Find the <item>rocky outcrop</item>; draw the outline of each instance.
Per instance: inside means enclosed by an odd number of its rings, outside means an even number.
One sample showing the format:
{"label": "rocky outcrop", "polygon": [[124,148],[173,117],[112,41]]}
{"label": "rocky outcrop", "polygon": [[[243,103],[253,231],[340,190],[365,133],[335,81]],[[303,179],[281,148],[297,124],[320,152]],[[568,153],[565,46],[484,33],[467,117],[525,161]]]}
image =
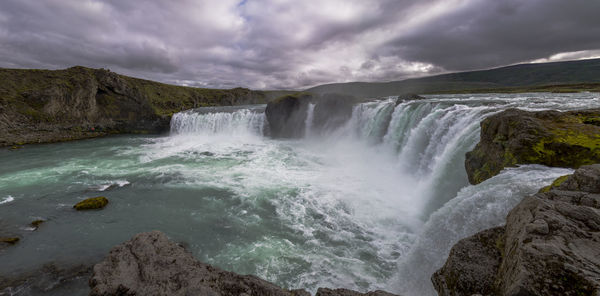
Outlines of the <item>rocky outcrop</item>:
{"label": "rocky outcrop", "polygon": [[89,198],[80,201],[72,207],[79,211],[84,210],[100,209],[105,207],[109,202],[107,198],[102,196],[97,197]]}
{"label": "rocky outcrop", "polygon": [[265,111],[270,130],[270,136],[277,138],[302,138],[306,133],[307,120],[310,104],[314,104],[311,126],[314,131],[332,130],[342,125],[350,119],[354,105],[361,100],[348,95],[330,94],[316,95],[304,93],[283,96],[268,103]]}
{"label": "rocky outcrop", "polygon": [[[439,295],[471,295],[476,293],[487,295],[600,295],[600,164],[582,167],[546,192],[539,193],[525,198],[507,215],[506,227],[488,230],[462,240],[454,246],[444,267],[433,275],[432,279]],[[485,277],[492,277],[485,281],[474,266],[485,263],[490,268]]]}
{"label": "rocky outcrop", "polygon": [[[273,296],[307,296],[311,294],[303,290],[286,290],[252,275],[240,275],[220,269],[198,261],[182,247],[168,240],[165,234],[158,231],[137,234],[131,240],[113,248],[103,261],[94,266],[92,276],[89,282],[91,289],[91,295],[209,295],[236,296],[240,295]],[[321,294],[316,295],[334,295],[347,296],[362,295],[384,296],[392,295],[380,291],[366,294],[362,294],[349,290],[334,291],[326,289],[320,290]]]}
{"label": "rocky outcrop", "polygon": [[466,295],[470,296],[475,294],[488,295],[494,295],[494,281],[501,262],[501,242],[504,231],[504,226],[486,230],[458,242],[451,250],[448,259],[443,267],[432,275],[433,285],[440,295]]}
{"label": "rocky outcrop", "polygon": [[288,95],[281,97],[269,102],[266,107],[265,113],[269,126],[270,136],[277,138],[298,138],[304,135],[305,129],[305,124],[307,116],[308,104],[315,98],[311,95],[302,93],[297,95]]}
{"label": "rocky outcrop", "polygon": [[470,183],[477,184],[499,173],[503,168],[520,164],[542,164],[547,166],[576,168],[580,166],[600,162],[600,109],[567,112],[549,111],[530,112],[516,109],[509,109],[489,117],[481,122],[481,140],[472,151],[467,153],[465,165]]}
{"label": "rocky outcrop", "polygon": [[170,117],[174,112],[204,106],[249,104],[254,103],[266,103],[269,95],[263,92],[239,88],[227,90],[205,89],[170,85],[119,75],[108,70],[75,67],[63,70],[32,70],[0,69],[0,146],[8,146],[32,143],[53,142],[94,137],[117,133],[156,133],[168,130]]}

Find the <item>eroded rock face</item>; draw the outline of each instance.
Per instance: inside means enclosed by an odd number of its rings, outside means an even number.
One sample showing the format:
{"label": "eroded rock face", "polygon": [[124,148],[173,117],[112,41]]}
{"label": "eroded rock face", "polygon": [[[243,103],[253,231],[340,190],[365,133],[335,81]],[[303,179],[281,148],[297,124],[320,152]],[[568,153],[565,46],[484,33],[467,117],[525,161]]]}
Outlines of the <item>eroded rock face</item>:
{"label": "eroded rock face", "polygon": [[[493,262],[494,256],[501,263],[496,272],[490,271],[490,277],[495,273],[492,280],[488,280],[484,286],[480,285],[474,270],[469,267],[481,260],[478,252],[473,256],[461,256],[470,250],[491,249],[491,241],[477,239],[492,230],[487,230],[461,241],[454,247],[445,266],[432,277],[439,295],[469,295],[476,293],[494,295],[600,295],[600,164],[582,167],[547,192],[526,197],[507,215],[507,222],[503,232],[496,234],[496,246],[500,252],[488,252],[486,261]],[[443,277],[450,274],[459,275],[460,285],[452,285]],[[493,271],[496,264],[489,264]],[[474,290],[466,287],[479,287]]]}
{"label": "eroded rock face", "polygon": [[587,165],[600,162],[600,113],[599,109],[566,112],[550,111],[531,112],[515,109],[509,109],[489,117],[481,122],[481,140],[474,149],[466,155],[465,165],[470,183],[477,184],[499,173],[503,168],[520,164],[541,164],[549,166],[577,168],[582,165]]}
{"label": "eroded rock face", "polygon": [[270,136],[277,138],[298,138],[303,136],[305,132],[305,123],[307,116],[308,104],[315,98],[309,94],[300,94],[298,95],[290,95],[284,96],[269,102],[265,110],[265,114],[269,124]]}
{"label": "eroded rock face", "polygon": [[351,96],[336,94],[328,94],[316,95],[304,93],[299,94],[283,96],[268,103],[265,112],[269,124],[271,136],[277,138],[300,138],[306,135],[306,130],[309,106],[310,104],[314,104],[313,108],[313,117],[310,125],[313,131],[318,133],[324,131],[336,129],[346,123],[352,115],[353,106],[361,100]]}
{"label": "eroded rock face", "polygon": [[[220,269],[198,261],[182,247],[170,241],[163,232],[156,231],[136,235],[130,240],[113,248],[104,260],[94,266],[92,276],[89,282],[91,289],[91,295],[187,295],[210,296],[310,296],[305,290],[285,290],[271,283],[251,275],[240,275]],[[365,294],[345,289],[332,290],[320,288],[317,295],[354,296],[366,295],[371,296],[395,296],[382,291],[369,292]]]}
{"label": "eroded rock face", "polygon": [[431,278],[435,288],[440,295],[466,296],[470,296],[474,294],[489,295],[494,295],[494,281],[501,262],[501,256],[502,238],[504,231],[504,227],[498,227],[483,231],[473,236],[460,240],[451,250],[448,259],[443,267],[434,273]]}

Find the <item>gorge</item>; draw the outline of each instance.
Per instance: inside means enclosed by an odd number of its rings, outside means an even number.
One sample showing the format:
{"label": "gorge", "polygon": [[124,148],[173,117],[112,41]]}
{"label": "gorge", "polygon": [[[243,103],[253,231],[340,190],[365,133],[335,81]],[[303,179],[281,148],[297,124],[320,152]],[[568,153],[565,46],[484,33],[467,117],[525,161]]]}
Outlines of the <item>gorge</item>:
{"label": "gorge", "polygon": [[[481,120],[511,107],[529,110],[576,110],[600,106],[597,93],[552,94],[526,94],[428,95],[423,98],[388,97],[376,100],[357,100],[347,108],[337,106],[335,97],[321,101],[308,98],[298,106],[286,134],[276,135],[265,114],[265,105],[199,108],[177,113],[171,118],[169,136],[127,135],[56,144],[26,146],[22,149],[0,151],[0,157],[6,165],[0,177],[2,230],[22,239],[19,243],[1,250],[3,263],[0,276],[31,271],[51,262],[68,267],[84,262],[99,262],[112,246],[127,240],[136,233],[158,229],[185,246],[199,260],[239,274],[253,274],[287,289],[305,289],[314,293],[318,287],[347,288],[364,292],[380,289],[403,295],[436,295],[429,277],[445,262],[452,246],[461,239],[486,229],[504,224],[506,214],[525,196],[535,193],[558,177],[571,173],[573,169],[553,168],[532,164],[506,169],[478,185],[469,185],[464,165],[465,154],[479,142]],[[9,291],[55,293],[87,294],[86,276],[56,287],[28,282]],[[106,208],[98,212],[75,213],[70,207],[81,199],[100,194],[111,200]],[[36,218],[47,221],[34,232],[27,225]],[[335,106],[336,113],[323,106]]]}

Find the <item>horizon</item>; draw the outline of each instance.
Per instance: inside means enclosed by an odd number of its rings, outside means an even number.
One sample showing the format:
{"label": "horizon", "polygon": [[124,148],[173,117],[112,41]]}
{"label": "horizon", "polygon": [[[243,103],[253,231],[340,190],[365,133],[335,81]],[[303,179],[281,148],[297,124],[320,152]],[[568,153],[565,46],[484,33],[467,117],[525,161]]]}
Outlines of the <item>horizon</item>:
{"label": "horizon", "polygon": [[0,3],[0,45],[0,67],[7,68],[63,69],[78,65],[93,68],[105,68],[121,74],[170,84],[208,88],[228,88],[241,87],[259,90],[302,90],[319,85],[352,82],[388,82],[460,72],[486,70],[520,64],[569,61],[600,58],[599,21],[593,13],[600,4],[581,0],[565,3],[558,0],[521,2],[509,0],[498,1],[491,4],[481,0],[429,1],[421,2],[380,0],[376,2],[345,1],[303,2],[257,0],[162,3],[158,1],[141,6],[131,2],[123,3],[111,1],[46,1],[42,3],[10,0]]}

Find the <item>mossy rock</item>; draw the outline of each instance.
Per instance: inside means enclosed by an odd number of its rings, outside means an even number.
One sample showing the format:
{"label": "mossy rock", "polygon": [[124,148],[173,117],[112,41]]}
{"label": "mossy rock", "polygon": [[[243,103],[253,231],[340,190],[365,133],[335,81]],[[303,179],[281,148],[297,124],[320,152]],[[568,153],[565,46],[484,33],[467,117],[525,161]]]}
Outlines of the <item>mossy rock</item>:
{"label": "mossy rock", "polygon": [[532,112],[515,109],[509,109],[489,117],[481,122],[481,139],[474,149],[466,154],[465,167],[471,184],[477,184],[486,180],[497,174],[506,167],[512,167],[522,164],[540,164],[553,167],[579,168],[581,166],[600,162],[600,127],[597,123],[600,116],[600,109],[564,112],[552,111],[544,111]]}
{"label": "mossy rock", "polygon": [[539,193],[544,193],[548,192],[553,189],[559,186],[567,180],[571,175],[565,175],[560,177],[559,177],[552,182],[552,184],[544,187],[539,190]]}
{"label": "mossy rock", "polygon": [[17,243],[20,239],[21,238],[15,237],[0,237],[0,241],[1,243],[5,243],[13,245]]}
{"label": "mossy rock", "polygon": [[35,220],[30,223],[30,226],[36,229],[40,227],[40,225],[44,223],[45,221],[46,220],[37,219],[39,220]]}
{"label": "mossy rock", "polygon": [[73,206],[76,210],[85,210],[100,209],[106,206],[109,202],[107,198],[102,196],[97,197],[89,198],[88,198],[80,202],[79,202]]}

